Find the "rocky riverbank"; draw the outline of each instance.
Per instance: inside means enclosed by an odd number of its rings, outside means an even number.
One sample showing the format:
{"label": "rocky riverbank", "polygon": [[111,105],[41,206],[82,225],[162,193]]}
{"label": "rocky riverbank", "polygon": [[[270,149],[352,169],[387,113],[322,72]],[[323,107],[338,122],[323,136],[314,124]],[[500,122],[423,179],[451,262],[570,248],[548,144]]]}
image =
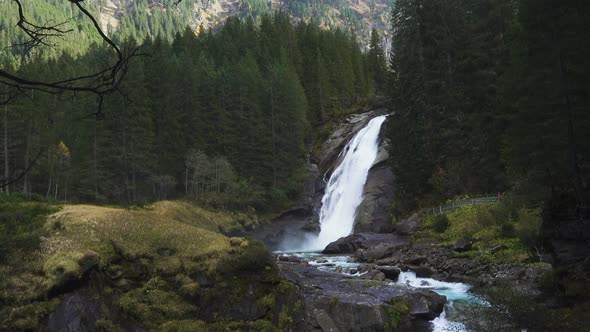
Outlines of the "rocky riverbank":
{"label": "rocky riverbank", "polygon": [[[387,279],[385,273],[367,266],[359,267],[365,274],[360,278],[338,273],[321,271],[302,260],[284,258],[279,263],[281,274],[296,285],[302,299],[302,315],[296,325],[296,331],[412,331],[429,331],[429,321],[440,315],[446,302],[446,298],[430,290],[418,289],[405,285],[391,283],[392,279]],[[399,269],[396,273],[386,275],[397,280]]]}

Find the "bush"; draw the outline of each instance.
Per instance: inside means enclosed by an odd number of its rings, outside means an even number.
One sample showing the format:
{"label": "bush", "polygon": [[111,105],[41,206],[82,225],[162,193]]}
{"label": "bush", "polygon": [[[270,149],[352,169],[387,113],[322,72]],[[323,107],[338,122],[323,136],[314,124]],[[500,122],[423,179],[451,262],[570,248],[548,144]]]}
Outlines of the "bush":
{"label": "bush", "polygon": [[432,227],[434,231],[438,233],[442,233],[446,231],[449,227],[450,223],[448,216],[445,214],[439,214],[434,217],[432,221]]}
{"label": "bush", "polygon": [[518,215],[518,223],[516,227],[517,236],[527,247],[532,248],[536,247],[539,243],[541,235],[541,231],[542,221],[540,214],[540,209],[523,209],[525,208],[519,210]]}

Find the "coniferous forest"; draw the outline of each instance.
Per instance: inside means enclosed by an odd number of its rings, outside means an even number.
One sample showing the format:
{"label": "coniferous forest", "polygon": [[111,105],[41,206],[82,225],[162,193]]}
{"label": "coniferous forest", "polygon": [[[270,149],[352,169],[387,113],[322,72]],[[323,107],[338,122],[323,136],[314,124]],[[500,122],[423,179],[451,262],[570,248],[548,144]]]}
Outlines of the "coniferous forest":
{"label": "coniferous forest", "polygon": [[[53,95],[32,92],[4,110],[7,132],[9,170],[26,169],[38,152],[42,152],[31,172],[4,190],[45,195],[56,200],[130,204],[173,198],[187,197],[235,208],[253,206],[264,209],[267,204],[283,204],[300,192],[310,148],[317,136],[312,129],[342,114],[374,94],[374,82],[366,54],[362,53],[354,36],[339,30],[330,32],[319,29],[314,23],[293,26],[285,13],[262,16],[259,26],[252,20],[230,19],[219,32],[204,32],[198,35],[188,28],[169,41],[164,37],[145,37],[118,94],[108,96],[98,115],[95,97],[72,93]],[[18,67],[18,72],[40,80],[74,77],[100,68],[113,54],[105,47],[93,43],[85,54],[77,57],[67,54],[53,58],[32,59]],[[127,50],[137,47],[138,41],[128,39],[122,43]]]}
{"label": "coniferous forest", "polygon": [[456,1],[452,0],[430,1],[399,0],[393,12],[392,26],[394,50],[391,56],[390,108],[397,113],[388,123],[397,189],[393,210],[400,216],[421,207],[428,206],[458,195],[509,192],[517,199],[533,206],[552,203],[561,208],[588,209],[590,118],[589,106],[590,36],[589,4],[585,1]]}

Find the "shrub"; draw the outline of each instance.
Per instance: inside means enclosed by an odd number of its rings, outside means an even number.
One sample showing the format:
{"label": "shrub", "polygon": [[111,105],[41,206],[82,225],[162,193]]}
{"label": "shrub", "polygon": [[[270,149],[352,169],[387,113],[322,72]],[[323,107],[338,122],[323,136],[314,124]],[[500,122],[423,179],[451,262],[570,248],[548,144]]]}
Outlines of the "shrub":
{"label": "shrub", "polygon": [[525,208],[519,210],[518,215],[518,222],[516,228],[517,236],[524,244],[530,248],[535,248],[538,244],[540,239],[541,233],[542,220],[540,216],[540,209],[523,209]]}
{"label": "shrub", "polygon": [[439,214],[434,217],[432,221],[432,227],[434,231],[438,233],[442,233],[446,231],[448,229],[450,222],[448,216],[445,214]]}

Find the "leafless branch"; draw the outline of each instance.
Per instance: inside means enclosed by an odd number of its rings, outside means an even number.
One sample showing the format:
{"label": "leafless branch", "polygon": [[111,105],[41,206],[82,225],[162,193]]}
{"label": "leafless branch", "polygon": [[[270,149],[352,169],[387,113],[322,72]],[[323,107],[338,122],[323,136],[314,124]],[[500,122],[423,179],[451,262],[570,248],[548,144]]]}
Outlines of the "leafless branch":
{"label": "leafless branch", "polygon": [[[26,92],[34,90],[56,95],[60,95],[67,92],[80,93],[88,93],[96,95],[98,100],[96,112],[89,115],[98,118],[103,116],[102,112],[105,96],[114,93],[121,93],[119,86],[127,73],[131,59],[139,55],[139,47],[123,51],[105,34],[96,18],[82,5],[85,0],[68,0],[88,19],[93,23],[94,28],[101,38],[116,54],[116,60],[112,63],[107,64],[105,68],[89,74],[56,81],[45,81],[21,76],[11,72],[5,68],[0,68],[0,85],[4,85],[6,89],[0,93],[0,105],[11,103],[21,96],[28,96]],[[49,39],[56,38],[61,38],[72,30],[63,27],[71,20],[53,25],[51,20],[44,24],[36,24],[27,19],[21,0],[13,0],[17,5],[18,20],[17,27],[28,36],[28,40],[23,43],[14,46],[23,47],[26,52],[40,46],[53,47]],[[32,167],[41,154],[41,150],[26,168],[15,177],[13,173],[6,179],[0,179],[0,188],[5,187],[20,180]]]}
{"label": "leafless branch", "polygon": [[[127,73],[130,60],[138,54],[139,46],[125,53],[105,34],[96,18],[82,5],[84,0],[68,0],[80,10],[87,19],[91,20],[96,31],[104,42],[116,53],[116,61],[99,71],[85,75],[57,81],[40,81],[16,75],[3,68],[0,69],[0,83],[10,88],[7,93],[1,94],[0,105],[13,101],[25,91],[32,89],[51,94],[61,94],[65,92],[81,92],[95,94],[99,100],[97,110],[93,115],[99,115],[102,111],[102,101],[105,96],[119,91],[118,86]],[[17,3],[19,20],[17,25],[30,39],[24,43],[25,47],[51,46],[47,40],[52,37],[62,37],[71,30],[61,28],[66,22],[54,25],[38,25],[30,22],[26,17],[20,0],[11,0]]]}

